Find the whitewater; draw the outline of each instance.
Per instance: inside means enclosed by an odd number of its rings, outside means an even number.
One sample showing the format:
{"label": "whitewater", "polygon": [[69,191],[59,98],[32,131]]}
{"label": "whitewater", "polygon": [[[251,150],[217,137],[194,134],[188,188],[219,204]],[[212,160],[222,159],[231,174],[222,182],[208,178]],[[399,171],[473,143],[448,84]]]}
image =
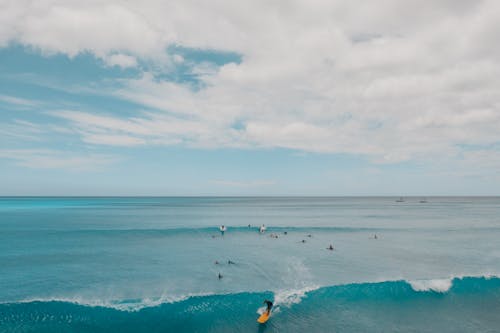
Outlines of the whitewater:
{"label": "whitewater", "polygon": [[[390,197],[342,198],[11,198],[0,198],[0,332],[235,332],[361,332],[498,332],[500,303],[500,197],[432,197],[421,203],[421,198],[407,198],[401,203]],[[273,315],[266,325],[258,325],[255,320],[263,310],[263,299],[272,299],[275,304]],[[218,230],[222,224],[228,228],[223,236]],[[264,234],[258,232],[263,223],[268,228]],[[326,250],[332,244],[335,250]]]}

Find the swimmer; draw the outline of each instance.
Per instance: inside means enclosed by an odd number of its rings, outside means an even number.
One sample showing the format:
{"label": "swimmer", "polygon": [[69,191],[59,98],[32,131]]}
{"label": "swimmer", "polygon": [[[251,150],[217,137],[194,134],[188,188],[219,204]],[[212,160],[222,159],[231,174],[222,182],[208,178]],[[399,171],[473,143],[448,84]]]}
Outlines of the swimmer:
{"label": "swimmer", "polygon": [[228,229],[223,225],[221,225],[220,228],[221,235],[224,235],[224,232]]}
{"label": "swimmer", "polygon": [[306,241],[304,239],[300,242],[305,243],[306,243]]}

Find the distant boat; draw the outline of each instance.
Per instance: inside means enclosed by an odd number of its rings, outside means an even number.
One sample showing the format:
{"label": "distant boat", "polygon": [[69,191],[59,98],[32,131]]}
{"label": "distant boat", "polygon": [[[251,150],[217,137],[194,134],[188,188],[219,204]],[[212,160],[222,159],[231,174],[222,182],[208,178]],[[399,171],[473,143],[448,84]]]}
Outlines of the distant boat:
{"label": "distant boat", "polygon": [[406,201],[402,198],[404,197],[400,197],[400,198],[395,201],[398,202],[404,202]]}

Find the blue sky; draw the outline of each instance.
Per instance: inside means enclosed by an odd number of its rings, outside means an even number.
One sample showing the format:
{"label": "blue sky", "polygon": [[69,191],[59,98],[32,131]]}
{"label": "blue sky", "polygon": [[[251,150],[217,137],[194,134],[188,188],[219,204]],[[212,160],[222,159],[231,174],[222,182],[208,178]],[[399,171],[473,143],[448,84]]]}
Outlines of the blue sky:
{"label": "blue sky", "polygon": [[398,19],[404,9],[395,0],[373,9],[367,17],[352,4],[340,1],[312,6],[299,1],[284,8],[259,1],[241,8],[222,2],[208,9],[189,2],[168,5],[152,1],[139,6],[112,0],[106,6],[92,1],[86,4],[49,2],[38,6],[22,1],[6,6],[0,19],[3,29],[0,35],[0,195],[435,195],[499,195],[500,181],[500,48],[495,46],[498,6],[494,2],[470,3],[431,2],[426,8],[413,8],[411,19]]}

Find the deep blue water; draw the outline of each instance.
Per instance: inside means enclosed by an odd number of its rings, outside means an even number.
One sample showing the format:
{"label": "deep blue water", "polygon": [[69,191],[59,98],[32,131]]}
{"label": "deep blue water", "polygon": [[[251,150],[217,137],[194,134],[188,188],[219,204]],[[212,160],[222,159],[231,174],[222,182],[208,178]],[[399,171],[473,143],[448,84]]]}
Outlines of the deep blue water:
{"label": "deep blue water", "polygon": [[[0,198],[0,332],[11,332],[356,332],[500,332],[500,198],[431,197],[422,203],[422,198],[407,198],[401,203],[390,197],[362,198],[154,198]],[[265,298],[275,300],[275,310],[266,326],[255,322]],[[218,230],[221,224],[229,228],[222,237]],[[269,228],[259,235],[258,228],[263,223]],[[332,243],[334,252],[326,249]]]}

